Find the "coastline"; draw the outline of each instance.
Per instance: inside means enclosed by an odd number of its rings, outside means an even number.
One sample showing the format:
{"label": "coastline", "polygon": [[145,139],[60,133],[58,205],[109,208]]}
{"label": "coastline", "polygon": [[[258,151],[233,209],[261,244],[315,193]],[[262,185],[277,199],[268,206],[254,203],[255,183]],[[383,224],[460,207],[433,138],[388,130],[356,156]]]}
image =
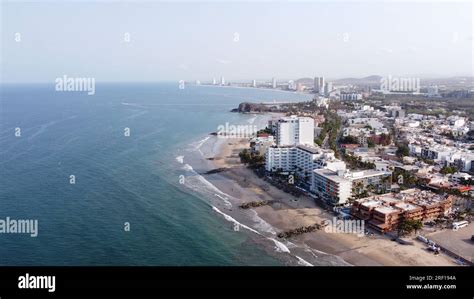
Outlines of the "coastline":
{"label": "coastline", "polygon": [[[222,143],[220,152],[215,160],[215,168],[229,168],[221,175],[228,180],[225,184],[217,182],[218,188],[222,188],[226,185],[238,185],[234,188],[226,188],[226,193],[241,199],[241,203],[257,200],[275,200],[273,204],[251,209],[262,219],[278,231],[286,231],[299,227],[319,223],[323,220],[333,219],[334,215],[318,206],[311,197],[303,196],[297,198],[272,186],[257,176],[249,169],[242,165],[235,156],[235,152],[248,145],[248,141],[240,138],[239,142],[230,143]],[[397,244],[386,237],[379,235],[361,237],[350,234],[331,234],[322,230],[290,238],[290,242],[303,247],[307,246],[317,251],[340,257],[350,265],[363,266],[381,265],[390,266],[440,266],[457,265],[449,258],[442,255],[436,256],[425,250],[423,246],[417,242],[413,246]],[[244,196],[244,190],[249,190],[255,194],[248,196]]]}
{"label": "coastline", "polygon": [[203,84],[199,85],[195,85],[195,86],[206,87],[212,87],[229,88],[246,89],[257,90],[270,91],[287,93],[299,95],[305,95],[310,96],[314,95],[309,92],[304,92],[293,90],[286,90],[274,88],[256,87],[238,86],[216,85]]}
{"label": "coastline", "polygon": [[[377,235],[360,237],[353,234],[341,234],[327,233],[322,230],[291,237],[287,239],[277,237],[277,233],[333,219],[334,214],[317,205],[312,198],[304,195],[297,198],[271,185],[241,163],[238,154],[243,148],[248,148],[248,138],[220,138],[213,136],[204,142],[212,144],[213,151],[203,151],[203,157],[211,163],[213,169],[219,169],[219,173],[205,174],[205,179],[223,193],[228,204],[216,208],[226,219],[230,217],[248,228],[248,230],[274,240],[274,244],[266,244],[260,240],[254,240],[265,247],[270,247],[265,251],[275,254],[272,246],[281,247],[276,251],[285,252],[293,257],[293,261],[300,265],[307,265],[404,266],[441,266],[458,265],[450,258],[443,255],[436,256],[426,250],[422,244],[416,241],[412,246],[402,245],[392,241],[387,236]],[[245,210],[238,207],[241,203],[271,199],[271,204]],[[289,258],[282,258],[280,253],[280,258],[289,265],[295,264]],[[269,117],[268,114],[259,114],[263,117]]]}

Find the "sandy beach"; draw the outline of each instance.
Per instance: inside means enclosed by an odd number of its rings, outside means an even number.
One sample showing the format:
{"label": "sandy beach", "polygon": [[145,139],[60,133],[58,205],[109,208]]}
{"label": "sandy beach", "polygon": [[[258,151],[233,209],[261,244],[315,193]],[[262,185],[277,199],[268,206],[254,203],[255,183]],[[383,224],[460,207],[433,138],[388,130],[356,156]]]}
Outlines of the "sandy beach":
{"label": "sandy beach", "polygon": [[[424,244],[413,239],[414,245],[404,245],[391,241],[389,237],[378,234],[360,237],[355,234],[335,233],[330,233],[320,230],[292,237],[287,240],[276,237],[277,233],[321,222],[324,220],[333,219],[334,214],[317,205],[312,198],[305,196],[297,198],[271,185],[240,163],[238,153],[243,149],[248,147],[248,139],[221,139],[218,143],[218,150],[214,152],[214,157],[205,157],[213,162],[214,168],[226,169],[217,174],[205,175],[206,179],[224,193],[231,196],[233,202],[233,208],[227,211],[237,218],[240,209],[235,205],[258,200],[272,200],[271,204],[250,209],[245,213],[253,213],[265,223],[265,229],[273,235],[275,239],[287,244],[289,249],[298,259],[302,258],[311,264],[329,265],[346,265],[369,266],[381,265],[390,266],[446,266],[457,265],[450,257],[442,254],[436,255],[426,250]],[[258,231],[260,226],[250,223],[249,226]]]}

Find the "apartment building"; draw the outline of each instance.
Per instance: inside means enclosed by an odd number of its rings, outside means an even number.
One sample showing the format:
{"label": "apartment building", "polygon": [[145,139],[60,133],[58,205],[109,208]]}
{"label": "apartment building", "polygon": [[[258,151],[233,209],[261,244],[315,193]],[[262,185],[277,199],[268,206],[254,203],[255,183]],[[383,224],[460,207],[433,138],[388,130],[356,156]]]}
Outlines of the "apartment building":
{"label": "apartment building", "polygon": [[361,100],[362,98],[362,94],[354,92],[341,92],[340,96],[340,100],[343,101],[354,101]]}
{"label": "apartment building", "polygon": [[329,204],[335,206],[344,204],[348,201],[351,196],[352,192],[352,182],[348,180],[343,177],[344,170],[334,171],[327,169],[316,169],[313,173],[313,179],[311,187],[311,191],[315,193],[320,199]]}
{"label": "apartment building", "polygon": [[450,156],[450,151],[448,147],[440,146],[433,146],[431,147],[425,147],[421,149],[421,156],[422,158],[431,160],[436,161],[446,160],[446,158]]}
{"label": "apartment building", "polygon": [[472,176],[466,173],[465,173],[458,172],[453,174],[449,177],[449,181],[455,184],[463,184],[463,182],[466,182],[472,178]]}

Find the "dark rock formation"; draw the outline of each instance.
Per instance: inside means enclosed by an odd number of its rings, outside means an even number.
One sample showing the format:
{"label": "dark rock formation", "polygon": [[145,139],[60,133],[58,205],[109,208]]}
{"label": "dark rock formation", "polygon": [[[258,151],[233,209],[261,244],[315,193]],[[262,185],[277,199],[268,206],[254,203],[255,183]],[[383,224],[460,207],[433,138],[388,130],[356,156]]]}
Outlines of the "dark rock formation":
{"label": "dark rock formation", "polygon": [[272,111],[272,107],[269,106],[264,104],[253,103],[243,102],[245,103],[240,103],[238,108],[230,110],[233,112],[248,113],[267,112]]}

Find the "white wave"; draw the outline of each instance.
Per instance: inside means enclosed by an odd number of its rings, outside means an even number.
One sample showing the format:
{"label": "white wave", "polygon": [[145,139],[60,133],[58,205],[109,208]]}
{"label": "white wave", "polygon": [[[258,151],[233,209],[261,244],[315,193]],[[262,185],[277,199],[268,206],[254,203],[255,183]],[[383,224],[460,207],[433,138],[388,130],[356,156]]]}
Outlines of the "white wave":
{"label": "white wave", "polygon": [[280,252],[283,252],[290,253],[290,251],[286,245],[285,245],[281,242],[273,238],[267,238],[273,241],[276,247],[276,250]]}
{"label": "white wave", "polygon": [[[288,247],[283,243],[273,238],[264,236],[262,233],[239,222],[229,215],[224,213],[214,206],[212,206],[212,209],[219,214],[223,216],[225,220],[231,222],[235,225],[246,229],[273,242],[275,246],[275,251],[282,253],[286,253],[294,257],[298,260],[298,264],[302,266],[315,266],[297,255],[293,255]],[[337,265],[350,265],[344,262],[340,257],[330,264]],[[296,246],[296,245],[287,241],[287,244],[291,245]]]}
{"label": "white wave", "polygon": [[123,102],[120,104],[127,106],[137,107],[142,108],[146,108],[145,106],[135,103],[131,103]]}
{"label": "white wave", "polygon": [[242,224],[236,220],[232,217],[222,212],[214,206],[212,206],[212,209],[216,212],[222,215],[227,221],[232,222],[240,227],[244,228],[255,233],[259,235],[261,235],[259,232],[243,224]]}
{"label": "white wave", "polygon": [[329,261],[330,265],[339,266],[353,266],[342,258],[336,255],[332,255],[316,249],[312,248],[306,246],[306,247],[305,251],[311,253],[314,258],[319,260],[324,259],[331,258],[331,260]]}
{"label": "white wave", "polygon": [[256,225],[257,229],[270,233],[273,235],[276,235],[276,231],[274,229],[272,225],[271,225],[260,217],[256,211],[252,209],[249,210],[255,215],[253,215],[253,219],[256,223]]}
{"label": "white wave", "polygon": [[214,195],[219,198],[223,200],[226,204],[228,207],[232,207],[232,205],[230,201],[228,201],[228,198],[215,193]]}
{"label": "white wave", "polygon": [[149,112],[145,110],[141,110],[136,113],[132,114],[127,117],[124,118],[124,120],[130,120],[138,117],[148,113]]}
{"label": "white wave", "polygon": [[211,137],[212,136],[208,136],[203,139],[199,141],[192,143],[190,144],[195,147],[193,148],[197,150]]}
{"label": "white wave", "polygon": [[313,248],[309,248],[305,249],[305,251],[309,252],[316,258],[320,257],[316,254],[325,255],[326,255],[326,253]]}
{"label": "white wave", "polygon": [[227,208],[231,208],[232,204],[228,199],[233,197],[223,192],[216,187],[210,182],[201,175],[196,172],[189,164],[186,164],[181,168],[189,172],[193,172],[194,176],[191,177],[186,180],[187,183],[186,186],[197,191],[210,195],[212,194],[217,197],[224,201]]}
{"label": "white wave", "polygon": [[179,163],[183,164],[184,162],[184,156],[177,156],[176,159]]}
{"label": "white wave", "polygon": [[314,265],[306,261],[298,256],[294,256],[298,259],[298,264],[305,266],[314,266]]}
{"label": "white wave", "polygon": [[188,165],[190,164],[186,164],[181,168],[184,170],[190,171],[194,171],[192,167],[193,166]]}
{"label": "white wave", "polygon": [[257,118],[256,114],[255,116],[254,116],[251,118],[246,121],[250,124],[253,124]]}

